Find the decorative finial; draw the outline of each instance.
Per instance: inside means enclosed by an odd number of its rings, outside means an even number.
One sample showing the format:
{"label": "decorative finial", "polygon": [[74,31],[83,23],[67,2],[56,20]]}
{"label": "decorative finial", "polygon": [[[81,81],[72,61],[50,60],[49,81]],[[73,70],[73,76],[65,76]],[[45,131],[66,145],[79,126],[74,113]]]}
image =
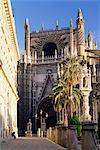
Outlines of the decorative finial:
{"label": "decorative finial", "polygon": [[92,33],[90,31],[88,34],[88,39],[91,40],[92,40]]}
{"label": "decorative finial", "polygon": [[56,29],[58,29],[58,18],[56,21]]}
{"label": "decorative finial", "polygon": [[58,18],[56,21],[56,27],[58,27]]}
{"label": "decorative finial", "polygon": [[26,17],[25,22],[26,25],[29,25],[28,17]]}
{"label": "decorative finial", "polygon": [[42,23],[42,33],[44,30],[44,23]]}
{"label": "decorative finial", "polygon": [[73,23],[71,18],[70,21],[70,27],[73,27]]}
{"label": "decorative finial", "polygon": [[81,11],[80,7],[78,10],[78,14],[77,18],[83,19],[82,9]]}

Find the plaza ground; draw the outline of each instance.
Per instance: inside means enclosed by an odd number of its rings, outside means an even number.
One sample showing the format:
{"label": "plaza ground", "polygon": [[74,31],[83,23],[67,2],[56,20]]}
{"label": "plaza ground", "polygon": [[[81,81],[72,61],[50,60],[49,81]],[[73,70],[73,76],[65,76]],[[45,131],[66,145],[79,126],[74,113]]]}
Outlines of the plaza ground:
{"label": "plaza ground", "polygon": [[14,139],[9,140],[5,142],[5,141],[0,143],[0,150],[66,150],[66,149],[54,143],[46,138],[36,138],[38,137],[30,138],[23,137],[19,138],[14,140]]}

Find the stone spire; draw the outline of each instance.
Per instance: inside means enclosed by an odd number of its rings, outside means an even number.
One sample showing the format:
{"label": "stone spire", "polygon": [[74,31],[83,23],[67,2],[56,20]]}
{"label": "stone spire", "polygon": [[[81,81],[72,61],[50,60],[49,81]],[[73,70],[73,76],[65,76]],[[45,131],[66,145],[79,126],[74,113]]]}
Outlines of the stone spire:
{"label": "stone spire", "polygon": [[72,18],[70,21],[70,47],[71,57],[73,54],[73,27]]}
{"label": "stone spire", "polygon": [[83,16],[82,11],[79,7],[78,12],[77,18],[84,19]]}
{"label": "stone spire", "polygon": [[42,32],[44,32],[44,23],[42,23]]}
{"label": "stone spire", "polygon": [[88,34],[88,45],[91,50],[92,48],[92,33],[90,31]]}
{"label": "stone spire", "polygon": [[26,54],[29,59],[30,55],[30,27],[29,22],[27,17],[25,20],[25,27],[24,25],[25,33],[25,46]]}
{"label": "stone spire", "polygon": [[58,30],[58,18],[56,21],[56,30]]}
{"label": "stone spire", "polygon": [[86,48],[88,48],[88,38],[87,40],[86,38],[85,43]]}
{"label": "stone spire", "polygon": [[70,21],[70,28],[73,27],[73,23],[71,18]]}
{"label": "stone spire", "polygon": [[25,25],[29,26],[29,22],[27,17],[25,20]]}
{"label": "stone spire", "polygon": [[85,55],[85,44],[84,31],[84,18],[81,10],[79,7],[78,12],[76,23],[77,39],[77,43],[78,55],[83,56]]}

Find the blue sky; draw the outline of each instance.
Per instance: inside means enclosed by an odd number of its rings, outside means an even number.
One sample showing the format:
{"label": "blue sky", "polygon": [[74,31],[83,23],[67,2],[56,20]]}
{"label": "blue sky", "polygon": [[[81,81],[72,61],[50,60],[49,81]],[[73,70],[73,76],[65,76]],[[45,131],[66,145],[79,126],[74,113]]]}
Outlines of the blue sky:
{"label": "blue sky", "polygon": [[55,29],[56,20],[58,17],[59,24],[59,28],[68,27],[69,27],[69,21],[71,17],[75,28],[76,24],[76,20],[78,7],[79,8],[81,8],[84,16],[85,22],[85,34],[87,37],[87,33],[90,31],[92,31],[94,40],[95,39],[97,39],[97,42],[100,43],[100,5],[99,0],[57,0],[12,0],[12,5],[15,19],[17,34],[20,51],[24,49],[24,28],[25,18],[27,17],[29,18],[30,26],[31,31],[36,31],[41,30],[42,22],[44,22],[44,29],[46,30],[51,29]]}

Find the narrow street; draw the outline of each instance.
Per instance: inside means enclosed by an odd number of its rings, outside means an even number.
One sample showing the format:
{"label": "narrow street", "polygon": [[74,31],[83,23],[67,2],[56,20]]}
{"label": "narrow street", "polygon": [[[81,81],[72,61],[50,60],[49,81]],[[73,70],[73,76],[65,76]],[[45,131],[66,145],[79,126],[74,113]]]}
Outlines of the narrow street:
{"label": "narrow street", "polygon": [[0,145],[0,150],[66,150],[66,149],[52,142],[45,138],[38,138],[36,137],[32,138],[28,138],[23,137],[19,138],[15,140],[13,139],[6,142],[2,142]]}

